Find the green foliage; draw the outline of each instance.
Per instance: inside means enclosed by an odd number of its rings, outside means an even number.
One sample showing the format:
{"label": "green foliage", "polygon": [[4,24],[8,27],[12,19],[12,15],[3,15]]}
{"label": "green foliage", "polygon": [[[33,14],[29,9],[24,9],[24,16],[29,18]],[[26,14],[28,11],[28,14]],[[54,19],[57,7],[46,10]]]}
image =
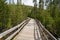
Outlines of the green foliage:
{"label": "green foliage", "polygon": [[[59,8],[59,2],[58,2],[59,0],[53,0],[53,1],[51,0],[49,1],[49,0],[46,0],[47,2],[46,1],[47,9],[45,10],[43,9],[43,1],[40,0],[40,2],[39,2],[39,8],[36,9],[34,9],[36,7],[34,6],[34,8],[32,9],[31,13],[29,14],[31,18],[31,17],[40,20],[41,22],[45,26],[46,29],[48,29],[56,38],[60,37],[60,8]],[[41,3],[42,3],[42,4]],[[49,4],[48,3],[49,3]],[[48,5],[47,4],[48,4]]]}
{"label": "green foliage", "polygon": [[[39,8],[37,8],[37,1],[36,0],[33,1],[34,2],[34,7],[25,6],[25,5],[19,5],[19,4],[18,5],[13,5],[13,4],[11,4],[9,5],[5,3],[5,0],[0,0],[0,30],[2,30],[2,31],[6,29],[8,29],[18,24],[28,17],[27,16],[30,17],[40,20],[42,24],[45,26],[46,29],[48,29],[55,37],[59,37],[60,36],[60,10],[58,6],[59,6],[59,4],[60,3],[59,0],[53,0],[53,1],[51,0],[49,1],[49,0],[46,0],[47,9],[46,10],[43,9],[44,2],[43,2],[44,0],[39,0]],[[11,2],[11,1],[10,1]],[[49,4],[48,3],[49,3]],[[47,4],[48,4],[48,5]]]}
{"label": "green foliage", "polygon": [[[8,11],[8,7],[5,2],[5,0],[0,0],[0,29],[2,29],[6,28],[7,20],[9,16],[8,12],[6,11]],[[7,18],[7,16],[8,16],[8,17]]]}
{"label": "green foliage", "polygon": [[0,32],[4,31],[20,23],[25,19],[27,18],[28,14],[29,12],[30,14],[30,10],[29,10],[31,7],[23,5],[16,5],[4,3],[6,2],[4,0],[0,0],[0,29],[1,31]]}

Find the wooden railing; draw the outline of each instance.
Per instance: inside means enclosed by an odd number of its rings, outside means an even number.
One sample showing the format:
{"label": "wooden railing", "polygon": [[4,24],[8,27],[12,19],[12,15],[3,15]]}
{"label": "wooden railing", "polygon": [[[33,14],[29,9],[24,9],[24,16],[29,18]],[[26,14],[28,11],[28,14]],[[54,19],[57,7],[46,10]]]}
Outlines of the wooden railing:
{"label": "wooden railing", "polygon": [[0,40],[11,40],[16,34],[20,32],[23,27],[27,24],[30,19],[30,18],[27,19],[23,21],[23,22],[12,28],[0,34]]}
{"label": "wooden railing", "polygon": [[36,20],[36,22],[39,28],[40,33],[42,40],[57,40],[47,29],[43,26],[39,20]]}

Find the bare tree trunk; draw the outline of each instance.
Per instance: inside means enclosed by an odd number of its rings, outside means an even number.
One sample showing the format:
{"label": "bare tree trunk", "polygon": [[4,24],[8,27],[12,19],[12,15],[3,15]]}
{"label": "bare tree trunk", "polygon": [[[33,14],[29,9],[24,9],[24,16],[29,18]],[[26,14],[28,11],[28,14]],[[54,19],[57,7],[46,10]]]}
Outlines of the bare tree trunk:
{"label": "bare tree trunk", "polygon": [[44,8],[44,0],[39,0],[39,8],[42,9]]}
{"label": "bare tree trunk", "polygon": [[21,4],[21,0],[17,0],[17,4],[20,5]]}
{"label": "bare tree trunk", "polygon": [[17,0],[17,5],[19,5],[19,0]]}
{"label": "bare tree trunk", "polygon": [[9,4],[11,4],[11,0],[9,0]]}
{"label": "bare tree trunk", "polygon": [[20,0],[20,4],[23,2]]}
{"label": "bare tree trunk", "polygon": [[14,4],[14,0],[12,0],[13,5]]}

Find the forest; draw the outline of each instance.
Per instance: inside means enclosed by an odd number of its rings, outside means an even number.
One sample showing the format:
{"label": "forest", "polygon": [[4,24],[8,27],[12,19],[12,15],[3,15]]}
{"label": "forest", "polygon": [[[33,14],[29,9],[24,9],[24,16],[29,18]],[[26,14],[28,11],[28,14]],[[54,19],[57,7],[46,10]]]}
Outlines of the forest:
{"label": "forest", "polygon": [[[29,12],[31,11],[28,9],[31,9],[31,7],[23,5],[17,4],[17,5],[9,3],[10,4],[5,3],[6,1],[5,0],[1,0],[0,3],[0,33],[14,26],[15,26],[20,23],[25,19],[26,19],[28,15],[28,11]],[[9,2],[10,2],[10,1],[9,0]]]}
{"label": "forest", "polygon": [[[37,0],[33,0],[33,3],[34,3],[34,7],[31,6],[21,5],[21,3],[17,3],[17,5],[16,4],[15,5],[13,0],[13,4],[11,4],[11,2],[9,1],[9,4],[6,3],[6,0],[0,0],[0,33],[8,29],[11,28],[14,26],[22,22],[23,20],[26,19],[27,17],[31,17],[31,18],[38,19],[39,21],[41,21],[42,24],[45,26],[46,29],[48,29],[56,38],[60,37],[60,0],[45,0],[45,3],[44,0],[39,0],[39,7],[37,7],[38,4],[37,4]],[[44,6],[46,6],[46,9],[44,9]],[[45,5],[44,4],[45,4]]]}
{"label": "forest", "polygon": [[[37,1],[35,0],[32,2],[34,3],[34,7],[32,11],[31,10],[31,15],[29,14],[30,17],[40,20],[41,22],[45,27],[47,29],[57,38],[60,37],[60,0],[45,0],[45,2],[45,4],[44,2],[44,0],[39,0],[39,8],[37,8]],[[44,3],[45,5],[46,7],[46,9],[44,9]]]}

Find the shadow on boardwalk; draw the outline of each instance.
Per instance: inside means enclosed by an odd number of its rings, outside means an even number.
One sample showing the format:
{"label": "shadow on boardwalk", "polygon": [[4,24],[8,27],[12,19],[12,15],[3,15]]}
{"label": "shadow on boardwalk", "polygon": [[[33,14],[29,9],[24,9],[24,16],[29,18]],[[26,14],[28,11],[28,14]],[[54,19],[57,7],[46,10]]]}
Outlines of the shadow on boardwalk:
{"label": "shadow on boardwalk", "polygon": [[34,27],[34,40],[40,40],[40,36],[39,33],[40,35],[38,28],[36,27]]}

